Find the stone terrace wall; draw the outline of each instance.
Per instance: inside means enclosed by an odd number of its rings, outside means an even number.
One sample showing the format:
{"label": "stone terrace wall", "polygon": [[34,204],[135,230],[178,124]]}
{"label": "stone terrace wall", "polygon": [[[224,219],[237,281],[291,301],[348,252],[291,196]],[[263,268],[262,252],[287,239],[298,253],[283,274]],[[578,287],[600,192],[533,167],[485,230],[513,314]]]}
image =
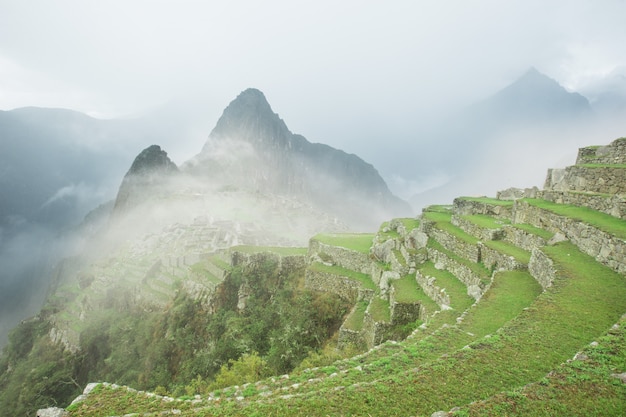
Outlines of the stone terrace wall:
{"label": "stone terrace wall", "polygon": [[341,267],[355,271],[368,274],[371,272],[371,260],[369,254],[359,252],[346,248],[328,245],[313,239],[311,239],[309,243],[309,257],[313,257],[318,256],[325,261],[327,261],[323,258],[328,257],[332,258],[332,263]]}
{"label": "stone terrace wall", "polygon": [[538,248],[533,248],[531,257],[528,268],[530,273],[544,289],[545,289],[552,285],[556,275],[556,269],[554,268],[553,261]]}
{"label": "stone terrace wall", "polygon": [[305,287],[313,291],[328,292],[334,293],[344,299],[354,303],[358,299],[359,291],[362,287],[361,283],[352,279],[334,274],[324,272],[314,271],[307,269],[305,273]]}
{"label": "stone terrace wall", "polygon": [[524,250],[531,252],[534,248],[543,246],[547,244],[546,240],[538,236],[512,226],[506,225],[504,228],[504,236],[503,241],[510,243]]}
{"label": "stone terrace wall", "polygon": [[597,193],[613,194],[626,193],[626,168],[612,167],[597,167],[571,166],[564,169],[549,169],[544,186],[544,190],[549,191],[583,191]]}
{"label": "stone terrace wall", "polygon": [[478,238],[483,241],[490,240],[499,240],[503,238],[504,234],[503,229],[491,229],[483,228],[469,221],[464,219],[457,215],[452,215],[452,224],[460,228],[467,233]]}
{"label": "stone terrace wall", "polygon": [[502,253],[496,250],[490,248],[484,245],[481,245],[481,257],[482,261],[486,268],[490,269],[494,268],[508,270],[517,270],[526,269],[526,265],[521,263],[511,256]]}
{"label": "stone terrace wall", "polygon": [[626,138],[620,138],[615,140],[610,144],[606,146],[594,146],[579,148],[576,164],[594,163],[603,164],[626,164]]}
{"label": "stone terrace wall", "polygon": [[587,207],[622,219],[626,219],[626,197],[622,195],[603,195],[580,192],[571,192],[547,190],[540,193],[537,197],[560,204],[566,204]]}
{"label": "stone terrace wall", "polygon": [[510,219],[512,215],[512,206],[504,205],[500,205],[477,201],[467,200],[460,198],[455,198],[453,204],[453,212],[458,215],[486,214],[500,219]]}
{"label": "stone terrace wall", "polygon": [[435,228],[431,228],[429,235],[433,238],[445,248],[459,256],[472,262],[480,262],[480,249],[478,245],[465,242],[446,232]]}
{"label": "stone terrace wall", "polygon": [[307,265],[307,256],[303,255],[282,255],[268,251],[264,252],[252,253],[236,251],[233,251],[231,255],[231,259],[230,263],[232,266],[245,265],[246,268],[257,268],[269,260],[277,263],[280,272],[285,271],[291,271],[305,268]]}
{"label": "stone terrace wall", "polygon": [[443,306],[450,306],[450,298],[445,290],[436,285],[437,282],[435,277],[424,275],[418,270],[416,273],[416,278],[417,282],[425,293],[442,308],[446,308]]}
{"label": "stone terrace wall", "polygon": [[519,201],[515,203],[515,214],[514,222],[519,223],[528,223],[538,227],[542,227],[555,233],[560,232],[577,246],[583,252],[593,257],[598,261],[610,267],[614,270],[622,274],[626,273],[626,242],[599,230],[585,223],[555,214],[543,209],[531,206],[527,202]]}
{"label": "stone terrace wall", "polygon": [[435,265],[439,269],[446,269],[467,286],[467,294],[476,300],[480,299],[485,290],[485,286],[479,277],[470,269],[466,266],[450,258],[443,253],[429,247],[428,252],[428,257]]}

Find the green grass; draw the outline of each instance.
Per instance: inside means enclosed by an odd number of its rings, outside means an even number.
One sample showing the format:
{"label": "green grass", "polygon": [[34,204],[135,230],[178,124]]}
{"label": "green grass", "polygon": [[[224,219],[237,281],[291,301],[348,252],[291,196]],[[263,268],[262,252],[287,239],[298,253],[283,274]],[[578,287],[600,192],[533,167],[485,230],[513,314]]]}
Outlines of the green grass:
{"label": "green grass", "polygon": [[351,330],[358,331],[362,330],[365,313],[368,305],[368,301],[362,300],[356,303],[356,305],[354,310],[348,317],[344,323],[344,327]]}
{"label": "green grass", "polygon": [[357,251],[363,253],[368,254],[372,245],[375,234],[357,233],[359,234],[319,234],[311,239],[333,246],[337,246]]}
{"label": "green grass", "polygon": [[493,241],[489,241],[483,242],[485,246],[495,250],[506,255],[511,256],[520,263],[527,265],[530,261],[531,253],[509,243],[502,241]]}
{"label": "green grass", "polygon": [[410,231],[419,227],[420,222],[418,219],[412,218],[401,218],[400,221],[405,228],[407,232],[411,232]]}
{"label": "green grass", "polygon": [[520,223],[518,224],[513,224],[513,227],[542,238],[547,241],[551,239],[555,234],[547,230],[536,227],[529,224],[524,224]]}
{"label": "green grass", "polygon": [[563,216],[586,223],[598,229],[621,239],[626,239],[626,221],[598,211],[585,207],[553,203],[545,200],[533,199],[523,199],[531,205],[551,212]]}
{"label": "green grass", "polygon": [[450,258],[458,263],[463,265],[470,269],[472,272],[483,280],[483,282],[488,283],[490,279],[490,271],[481,264],[476,263],[465,259],[457,255],[453,252],[446,249],[440,243],[433,239],[429,238],[427,246],[440,252],[444,254]]}
{"label": "green grass", "polygon": [[586,163],[584,164],[580,164],[575,166],[589,168],[611,168],[626,169],[626,164],[608,164],[590,163]]}
{"label": "green grass", "polygon": [[239,246],[230,247],[230,251],[236,251],[246,253],[257,253],[268,252],[275,253],[282,256],[295,256],[306,255],[309,249],[305,247],[287,247],[265,246],[238,245]]}
{"label": "green grass", "polygon": [[470,222],[482,228],[489,229],[498,229],[502,228],[503,224],[509,224],[509,221],[504,222],[504,221],[496,219],[491,216],[479,214],[475,215],[470,215],[462,216],[461,218]]}
{"label": "green grass", "polygon": [[438,305],[427,295],[426,295],[422,289],[417,283],[414,275],[406,275],[400,279],[392,281],[392,285],[395,290],[395,301],[401,303],[421,303],[429,314],[440,309]]}
{"label": "green grass", "polygon": [[607,416],[626,416],[626,385],[611,375],[621,373],[626,367],[626,320],[622,319],[617,328],[612,329],[604,336],[598,339],[598,346],[589,346],[582,352],[588,359],[574,361],[563,364],[548,376],[524,388],[497,394],[485,401],[475,403],[460,410],[457,415],[486,416],[506,415],[511,416],[542,416],[549,417],[557,415],[580,416],[602,415]]}
{"label": "green grass", "polygon": [[434,212],[424,212],[424,218],[432,221],[435,223],[435,227],[440,230],[446,232],[464,242],[471,245],[478,244],[476,243],[480,240],[475,237],[467,233],[458,227],[453,225],[451,222],[451,214],[446,213]]}
{"label": "green grass", "polygon": [[446,213],[451,214],[453,207],[452,205],[433,205],[429,206],[424,209],[424,213]]}
{"label": "green grass", "polygon": [[361,283],[365,289],[370,289],[375,290],[376,286],[368,274],[362,273],[344,268],[339,266],[333,265],[331,266],[316,262],[311,264],[308,268],[313,271],[331,274],[340,276],[348,278]]}
{"label": "green grass", "polygon": [[[571,245],[558,245],[552,254],[559,265],[561,276],[549,290],[541,294],[528,309],[519,312],[522,302],[515,307],[518,314],[497,333],[493,333],[499,326],[491,322],[502,320],[502,312],[492,312],[482,319],[476,318],[476,326],[467,320],[464,329],[490,333],[492,337],[472,343],[471,347],[426,364],[418,369],[396,372],[372,383],[343,389],[338,391],[333,388],[262,405],[254,405],[254,410],[268,414],[289,410],[291,414],[324,415],[429,415],[436,410],[449,410],[456,406],[487,398],[502,391],[510,391],[542,378],[550,371],[602,333],[626,311],[626,283],[623,277],[580,253]],[[495,301],[505,310],[510,302],[497,296]],[[521,282],[513,277],[506,282],[517,286]],[[515,301],[518,296],[515,291],[508,291]]]}
{"label": "green grass", "polygon": [[473,304],[474,299],[467,294],[467,289],[464,283],[459,280],[451,273],[445,270],[437,270],[432,262],[428,261],[420,267],[420,271],[423,275],[435,277],[436,281],[436,285],[440,288],[445,289],[450,298],[451,307],[459,311],[463,311]]}
{"label": "green grass", "polygon": [[390,322],[390,306],[388,300],[381,298],[375,295],[370,302],[369,310],[372,318],[376,322]]}

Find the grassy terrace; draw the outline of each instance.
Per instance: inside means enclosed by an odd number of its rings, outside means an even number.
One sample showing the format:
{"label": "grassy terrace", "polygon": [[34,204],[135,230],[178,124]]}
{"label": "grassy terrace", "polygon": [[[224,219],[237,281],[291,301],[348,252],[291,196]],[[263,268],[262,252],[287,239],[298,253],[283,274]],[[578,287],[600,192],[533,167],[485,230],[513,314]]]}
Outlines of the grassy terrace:
{"label": "grassy terrace", "polygon": [[277,254],[283,256],[291,256],[306,255],[309,248],[303,247],[282,247],[264,246],[260,246],[240,245],[230,248],[232,252],[236,251],[244,253],[257,253],[268,252]]}
{"label": "grassy terrace", "polygon": [[414,229],[418,228],[420,223],[418,219],[412,218],[401,218],[400,221],[407,231],[410,231]]}
{"label": "grassy terrace", "polygon": [[502,228],[503,224],[509,224],[509,221],[504,222],[504,221],[496,219],[490,216],[486,215],[476,214],[478,215],[470,215],[462,216],[461,218],[470,222],[482,228],[489,229],[498,229]]}
{"label": "grassy terrace", "polygon": [[555,214],[563,216],[586,223],[598,229],[621,239],[626,239],[626,221],[598,211],[585,207],[553,203],[545,200],[533,199],[523,199],[531,205],[551,212]]}
{"label": "grassy terrace", "polygon": [[482,265],[477,263],[471,262],[465,259],[446,249],[438,242],[431,238],[428,241],[427,246],[440,252],[444,254],[450,258],[458,263],[463,265],[470,269],[473,273],[481,278],[485,283],[489,282],[490,278],[490,271]]}
{"label": "grassy terrace", "polygon": [[369,310],[373,320],[376,322],[390,322],[390,306],[388,300],[375,296],[371,300]]}
{"label": "grassy terrace", "polygon": [[425,307],[427,312],[430,314],[435,311],[439,310],[439,306],[429,297],[428,297],[417,283],[414,275],[407,275],[398,280],[394,280],[392,284],[395,290],[395,300],[400,303],[414,303],[419,302]]}
{"label": "grassy terrace", "polygon": [[362,330],[365,313],[368,305],[368,301],[362,300],[358,301],[354,309],[350,315],[349,315],[344,324],[345,328],[356,331]]}
{"label": "grassy terrace", "polygon": [[530,261],[531,253],[509,243],[502,241],[495,241],[489,241],[483,242],[485,246],[495,250],[506,255],[511,256],[520,263],[527,265]]}
{"label": "grassy terrace", "polygon": [[436,281],[436,285],[440,288],[445,289],[450,298],[451,307],[461,312],[473,305],[474,299],[468,295],[466,286],[451,273],[449,271],[436,269],[432,262],[429,261],[421,266],[420,271],[423,275],[435,277]]}
{"label": "grassy terrace", "polygon": [[513,227],[524,231],[542,238],[546,240],[550,240],[555,234],[551,232],[528,224],[523,224],[513,224]]}
{"label": "grassy terrace", "polygon": [[375,234],[318,234],[311,239],[330,245],[342,247],[366,254],[369,253]]}
{"label": "grassy terrace", "polygon": [[311,271],[326,273],[341,276],[360,282],[364,288],[369,289],[375,290],[376,287],[370,276],[368,274],[362,273],[344,268],[336,265],[330,266],[321,263],[312,263],[309,267]]}
{"label": "grassy terrace", "polygon": [[587,356],[587,360],[575,361],[561,365],[550,375],[522,389],[497,394],[485,401],[475,403],[461,410],[458,415],[483,416],[542,416],[549,417],[558,415],[581,416],[603,415],[608,416],[626,416],[626,385],[613,376],[626,369],[626,319],[622,318],[617,328],[613,328],[605,335],[598,339],[598,346],[589,346],[581,352]]}
{"label": "grassy terrace", "polygon": [[475,244],[479,241],[477,238],[467,233],[458,227],[453,225],[451,222],[451,214],[446,213],[434,212],[424,212],[424,219],[430,220],[434,222],[437,229],[444,231],[464,242],[470,244]]}
{"label": "grassy terrace", "polygon": [[[449,356],[426,362],[417,370],[403,366],[403,361],[388,362],[385,377],[383,360],[379,364],[381,378],[373,380],[369,383],[337,390],[338,380],[331,379],[313,391],[304,390],[301,395],[265,403],[249,403],[246,408],[235,408],[237,413],[274,415],[285,414],[316,415],[429,415],[436,410],[448,410],[456,406],[487,398],[502,391],[510,391],[532,382],[542,380],[546,374],[604,332],[626,311],[626,282],[622,276],[599,264],[570,244],[565,243],[552,247],[549,254],[558,265],[560,276],[552,287],[540,295],[528,309],[514,313],[516,317],[502,327],[500,332],[492,334],[499,326],[503,316],[493,311],[483,319],[475,318],[475,325],[467,318],[462,332],[455,332],[460,339],[471,333],[488,331],[491,337],[481,339]],[[214,407],[196,415],[232,415],[233,409],[227,404],[226,408]],[[523,280],[521,276],[501,280],[502,284],[520,284]],[[507,308],[508,303],[498,295],[492,301]],[[508,290],[514,300],[523,293]],[[438,340],[432,340],[432,346],[442,346]]]}

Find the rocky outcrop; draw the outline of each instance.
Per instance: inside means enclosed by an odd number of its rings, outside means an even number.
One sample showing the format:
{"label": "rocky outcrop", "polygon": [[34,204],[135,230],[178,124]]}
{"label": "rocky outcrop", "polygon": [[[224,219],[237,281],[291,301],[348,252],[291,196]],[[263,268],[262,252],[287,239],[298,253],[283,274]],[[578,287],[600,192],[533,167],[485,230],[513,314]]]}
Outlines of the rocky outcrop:
{"label": "rocky outcrop", "polygon": [[161,149],[158,145],[152,145],[145,149],[136,157],[124,178],[118,192],[113,212],[119,214],[143,201],[147,197],[162,190],[160,188],[167,180],[169,176],[178,172],[178,168],[169,158],[166,152]]}

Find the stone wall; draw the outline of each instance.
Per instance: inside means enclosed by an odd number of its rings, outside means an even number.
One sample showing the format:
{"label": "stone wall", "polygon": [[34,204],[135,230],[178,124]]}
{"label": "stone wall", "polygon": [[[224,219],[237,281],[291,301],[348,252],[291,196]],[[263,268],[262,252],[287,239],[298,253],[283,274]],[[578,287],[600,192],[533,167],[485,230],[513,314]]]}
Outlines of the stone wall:
{"label": "stone wall", "polygon": [[362,333],[362,337],[367,347],[371,348],[384,342],[391,327],[391,323],[374,321],[369,312],[369,307],[365,314]]}
{"label": "stone wall", "polygon": [[452,224],[458,227],[467,233],[478,238],[479,239],[484,241],[491,240],[499,240],[503,238],[504,234],[503,229],[489,229],[481,227],[457,215],[453,215],[451,220]]}
{"label": "stone wall", "polygon": [[540,193],[538,197],[560,204],[566,204],[587,207],[622,219],[626,219],[626,197],[623,195],[613,195],[593,194],[581,192],[553,191],[548,190]]}
{"label": "stone wall", "polygon": [[480,262],[480,247],[476,244],[468,243],[444,231],[434,228],[432,228],[430,236],[443,246],[446,249],[454,253],[458,256],[473,262]]}
{"label": "stone wall", "polygon": [[626,138],[620,138],[615,140],[611,144],[604,146],[594,146],[579,148],[576,164],[594,163],[601,164],[626,164]]}
{"label": "stone wall", "polygon": [[545,289],[551,286],[556,276],[556,271],[553,264],[553,261],[538,248],[533,248],[531,258],[528,267],[530,273],[544,289]]}
{"label": "stone wall", "polygon": [[503,241],[510,243],[520,248],[530,252],[534,248],[543,246],[547,243],[546,240],[538,236],[512,226],[506,225],[504,228],[504,236]]}
{"label": "stone wall", "polygon": [[585,223],[552,213],[546,210],[532,206],[522,200],[515,203],[515,210],[514,223],[526,223],[549,230],[555,233],[560,233],[575,244],[581,251],[593,257],[598,261],[610,267],[614,270],[622,274],[626,273],[626,242],[599,230],[592,226]]}
{"label": "stone wall", "polygon": [[331,258],[334,265],[337,265],[350,270],[368,274],[371,270],[371,260],[369,254],[359,252],[346,248],[328,245],[311,238],[309,245],[309,250],[308,254],[309,258],[319,257],[326,262],[326,258]]}
{"label": "stone wall", "polygon": [[324,272],[314,271],[307,269],[305,273],[305,285],[307,289],[315,291],[334,293],[342,298],[351,302],[356,302],[361,288],[361,283],[352,279],[334,274]]}
{"label": "stone wall", "polygon": [[482,261],[485,267],[491,270],[518,270],[525,269],[528,266],[518,261],[513,257],[483,245],[481,245],[481,253]]}
{"label": "stone wall", "polygon": [[461,198],[455,198],[453,204],[453,212],[458,215],[486,214],[500,219],[510,219],[512,214],[512,206],[494,204],[486,202],[468,200]]}
{"label": "stone wall", "polygon": [[544,188],[544,190],[551,191],[581,191],[610,194],[626,193],[626,168],[612,167],[599,167],[571,166],[564,169],[549,169]]}
{"label": "stone wall", "polygon": [[479,300],[484,292],[486,286],[482,281],[480,277],[475,274],[470,268],[450,258],[442,252],[429,248],[428,251],[428,257],[435,265],[436,269],[446,269],[467,286],[467,294],[476,300]]}
{"label": "stone wall", "polygon": [[416,280],[425,293],[443,309],[450,306],[450,298],[445,290],[436,285],[437,283],[436,278],[427,275],[423,275],[420,271],[416,271]]}

